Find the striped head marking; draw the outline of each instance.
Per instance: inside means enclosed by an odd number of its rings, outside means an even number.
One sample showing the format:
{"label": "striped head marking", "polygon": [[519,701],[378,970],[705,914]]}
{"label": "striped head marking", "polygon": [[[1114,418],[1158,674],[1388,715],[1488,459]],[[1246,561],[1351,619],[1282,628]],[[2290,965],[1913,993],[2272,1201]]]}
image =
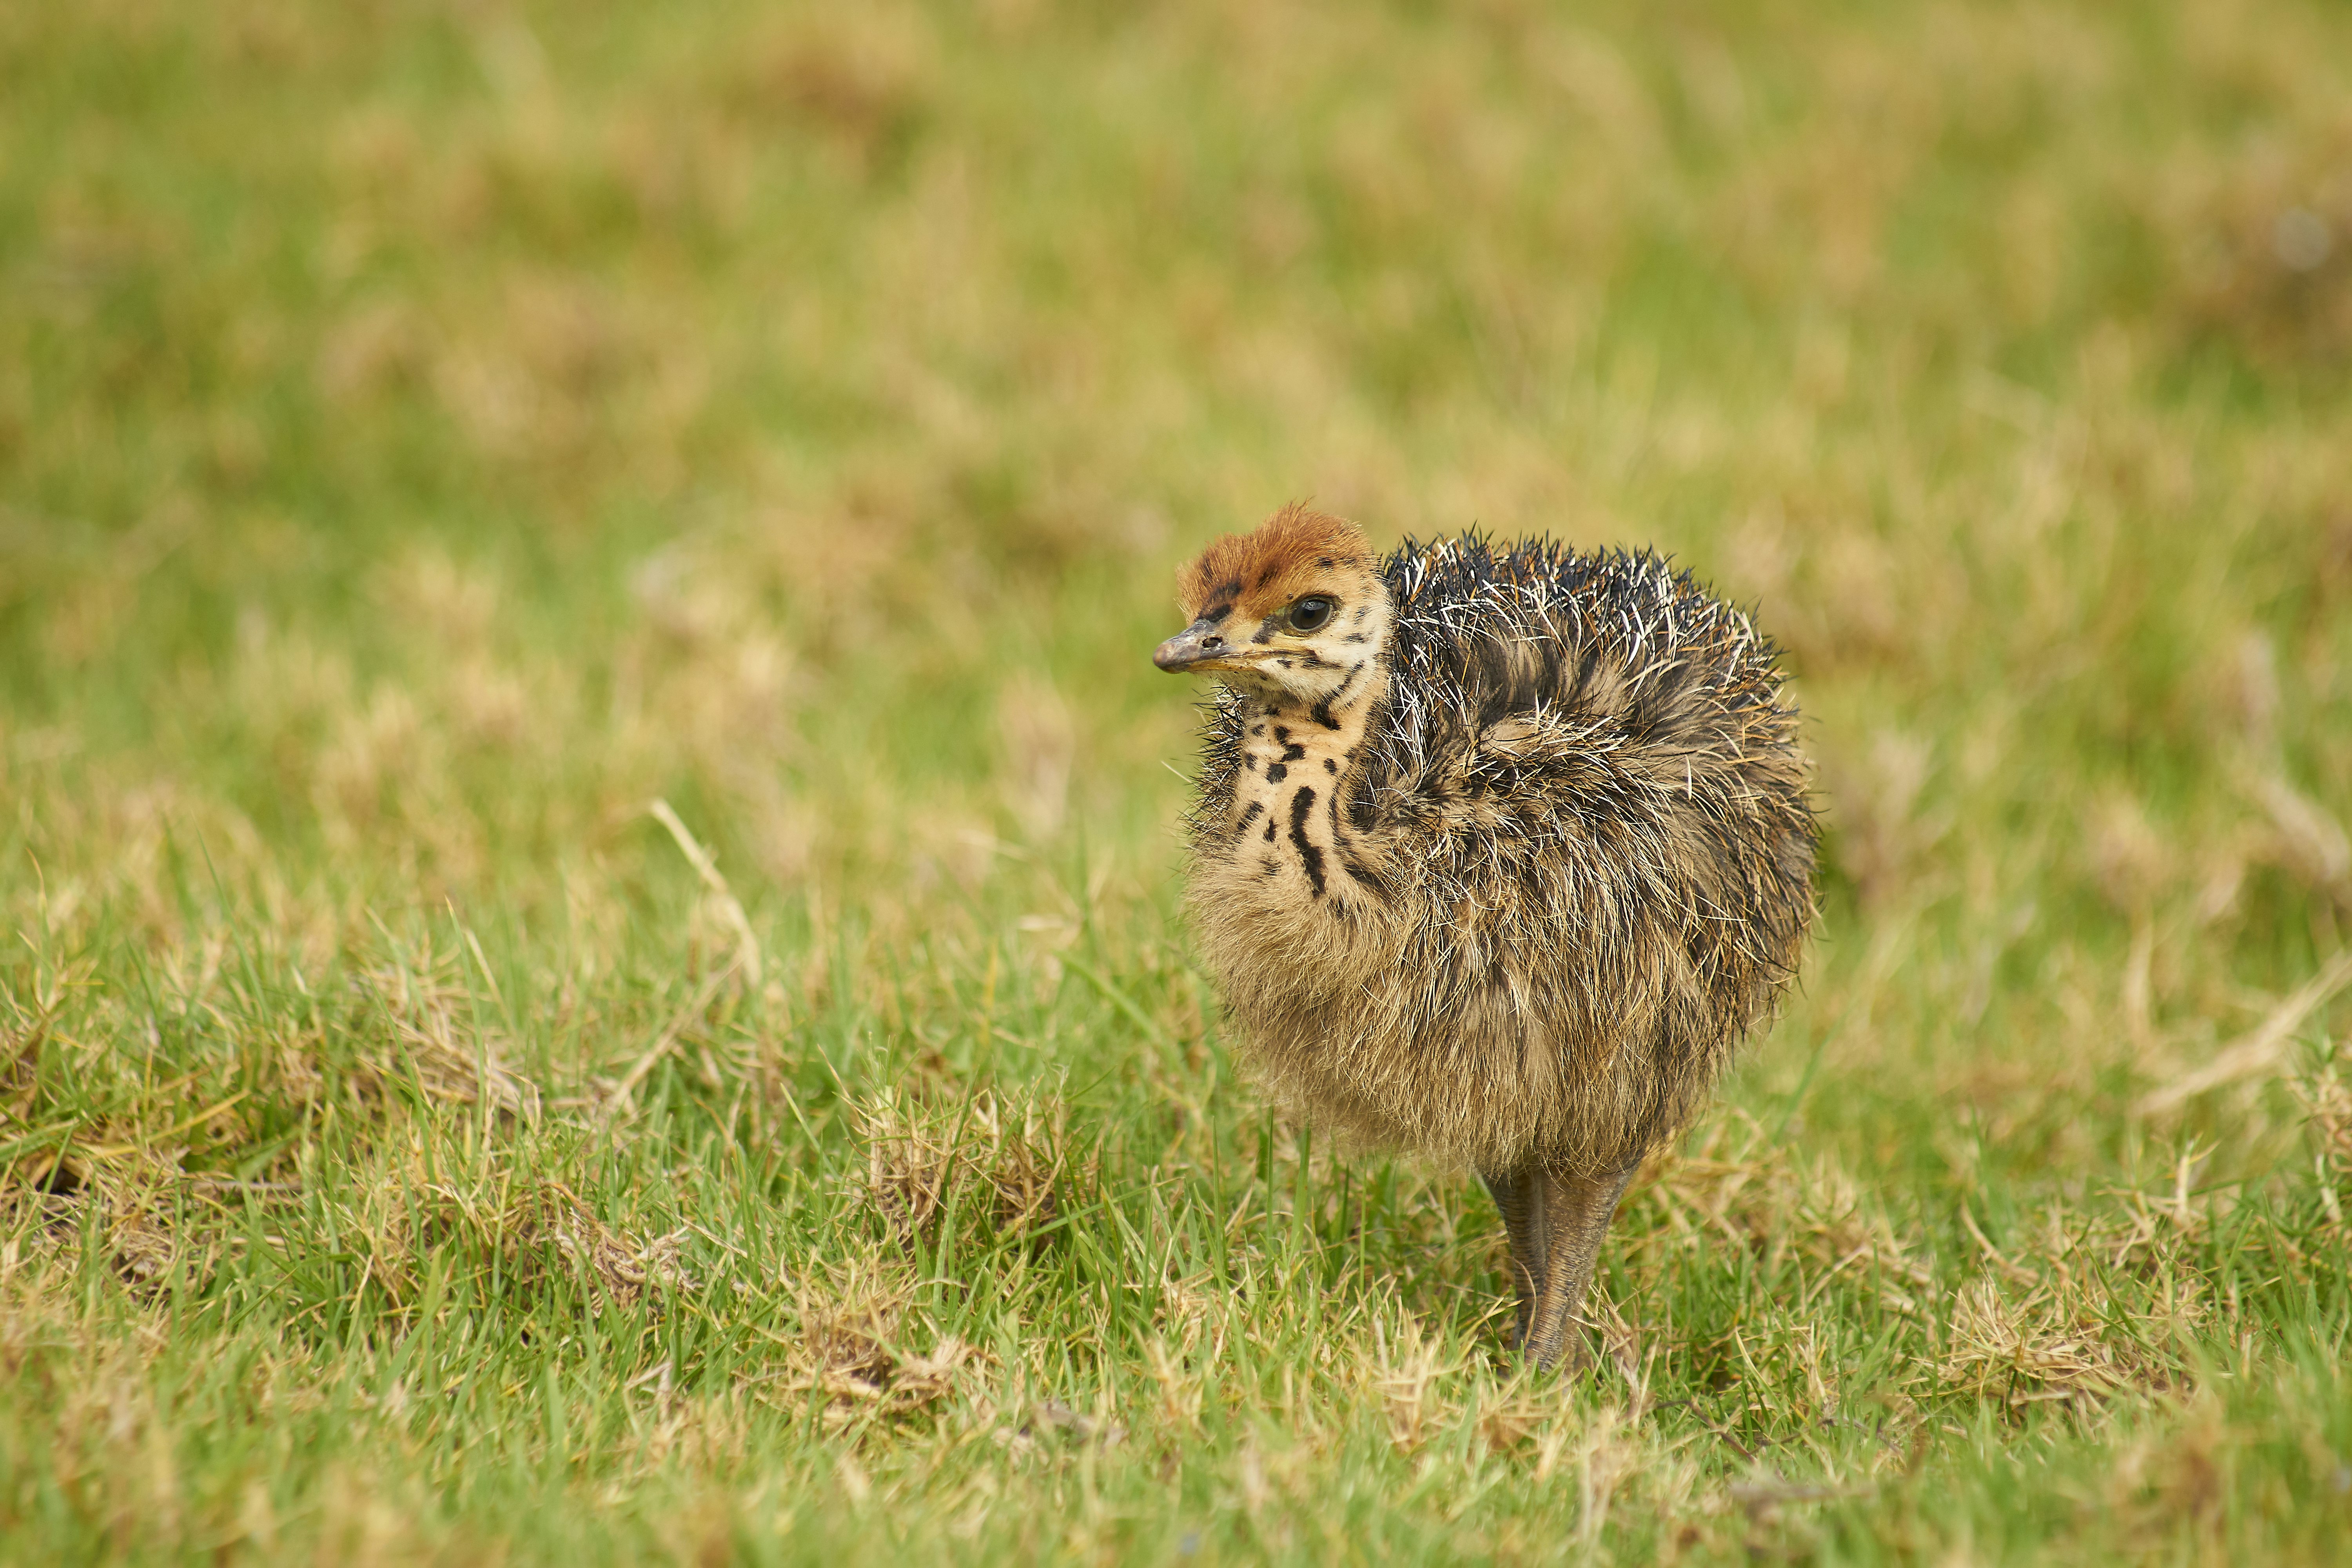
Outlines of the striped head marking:
{"label": "striped head marking", "polygon": [[1291,699],[1326,711],[1332,701],[1369,685],[1361,679],[1384,648],[1391,616],[1390,595],[1366,536],[1353,524],[1293,502],[1250,532],[1223,536],[1179,574],[1180,606],[1190,624],[1157,649],[1153,662],[1164,671],[1211,673],[1271,700]]}

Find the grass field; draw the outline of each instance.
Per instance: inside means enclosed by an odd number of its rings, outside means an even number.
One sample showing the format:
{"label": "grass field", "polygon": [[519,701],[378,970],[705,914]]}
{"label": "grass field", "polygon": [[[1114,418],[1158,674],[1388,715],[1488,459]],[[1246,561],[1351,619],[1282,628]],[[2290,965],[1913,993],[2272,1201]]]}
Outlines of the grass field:
{"label": "grass field", "polygon": [[[2048,1563],[2334,1561],[2352,1531],[2352,12],[2318,4],[1409,5],[541,5],[37,0],[0,8],[0,1560],[281,1562],[1554,1561]],[[1590,1377],[1521,1377],[1502,1355],[1500,1228],[1464,1173],[1331,1153],[1252,1099],[1173,916],[1192,693],[1150,668],[1178,563],[1209,536],[1309,494],[1389,541],[1471,526],[1662,548],[1759,612],[1795,672],[1826,826],[1821,926],[1801,988],[1706,1121],[1634,1190],[1605,1257]]]}

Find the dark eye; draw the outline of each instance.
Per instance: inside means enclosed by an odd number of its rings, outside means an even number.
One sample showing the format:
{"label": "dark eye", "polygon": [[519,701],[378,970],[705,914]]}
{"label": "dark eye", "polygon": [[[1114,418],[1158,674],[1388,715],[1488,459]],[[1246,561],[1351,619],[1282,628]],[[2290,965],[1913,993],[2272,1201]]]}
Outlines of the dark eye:
{"label": "dark eye", "polygon": [[1291,630],[1303,633],[1314,632],[1327,623],[1337,605],[1336,600],[1321,595],[1308,595],[1295,602],[1287,611],[1287,624]]}

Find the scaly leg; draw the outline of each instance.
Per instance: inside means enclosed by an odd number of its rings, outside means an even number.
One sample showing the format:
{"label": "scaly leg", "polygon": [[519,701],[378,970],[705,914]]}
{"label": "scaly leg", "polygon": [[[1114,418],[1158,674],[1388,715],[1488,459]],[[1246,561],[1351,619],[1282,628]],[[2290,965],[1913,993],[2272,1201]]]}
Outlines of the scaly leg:
{"label": "scaly leg", "polygon": [[1539,1194],[1542,1177],[1539,1166],[1530,1166],[1499,1174],[1481,1173],[1481,1178],[1495,1201],[1505,1226],[1511,1253],[1509,1267],[1517,1301],[1513,1347],[1524,1349],[1538,1290],[1545,1276],[1546,1250]]}
{"label": "scaly leg", "polygon": [[1566,1352],[1571,1370],[1580,1369],[1587,1362],[1580,1338],[1570,1343],[1570,1325],[1592,1277],[1598,1250],[1620,1199],[1638,1167],[1637,1163],[1605,1176],[1587,1178],[1538,1170],[1528,1173],[1525,1185],[1536,1201],[1529,1205],[1539,1215],[1535,1228],[1541,1234],[1542,1265],[1527,1328],[1522,1336],[1522,1353],[1540,1369],[1559,1365]]}

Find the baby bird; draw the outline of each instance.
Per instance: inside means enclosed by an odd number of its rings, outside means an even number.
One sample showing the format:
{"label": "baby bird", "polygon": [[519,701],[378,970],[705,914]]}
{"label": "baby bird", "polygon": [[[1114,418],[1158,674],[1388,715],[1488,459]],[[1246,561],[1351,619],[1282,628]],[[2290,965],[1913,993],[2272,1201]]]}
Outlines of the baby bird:
{"label": "baby bird", "polygon": [[1216,675],[1189,832],[1188,920],[1240,1032],[1244,1067],[1280,1102],[1357,1145],[1412,1149],[1475,1169],[1501,1210],[1517,1291],[1517,1345],[1538,1367],[1559,1363],[1617,1203],[1643,1158],[1687,1127],[1734,1051],[1793,976],[1810,917],[1816,839],[1794,711],[1782,699],[1774,649],[1748,618],[1651,553],[1576,553],[1543,539],[1498,549],[1475,536],[1403,547],[1381,561],[1356,525],[1293,504],[1250,533],[1221,537],[1179,575],[1184,627],[1154,653],[1162,671]]}

